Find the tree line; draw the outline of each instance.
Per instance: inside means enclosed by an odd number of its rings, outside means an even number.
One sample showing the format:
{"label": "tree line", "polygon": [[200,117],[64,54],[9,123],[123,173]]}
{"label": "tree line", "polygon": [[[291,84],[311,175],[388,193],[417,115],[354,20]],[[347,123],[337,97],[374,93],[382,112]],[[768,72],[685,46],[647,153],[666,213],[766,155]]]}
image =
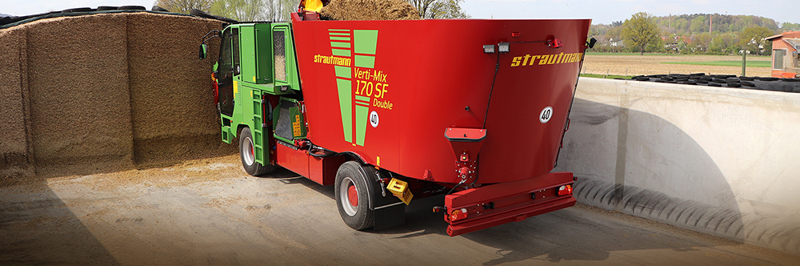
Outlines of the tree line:
{"label": "tree line", "polygon": [[800,24],[786,22],[779,24],[772,19],[758,16],[709,14],[675,15],[660,17],[652,16],[643,12],[634,14],[631,18],[624,21],[615,21],[608,25],[602,24],[591,25],[589,35],[599,39],[599,44],[592,50],[603,52],[639,52],[697,54],[706,54],[725,55],[738,54],[745,49],[754,54],[765,55],[771,54],[771,42],[764,39],[767,37],[785,31],[800,30]]}
{"label": "tree line", "polygon": [[[300,0],[157,0],[154,4],[172,12],[181,13],[188,13],[192,8],[212,14],[230,18],[239,21],[286,21],[290,20],[290,13],[296,11]],[[462,9],[460,5],[465,0],[404,0],[417,8],[422,18],[430,19],[437,18],[468,18],[469,16]]]}

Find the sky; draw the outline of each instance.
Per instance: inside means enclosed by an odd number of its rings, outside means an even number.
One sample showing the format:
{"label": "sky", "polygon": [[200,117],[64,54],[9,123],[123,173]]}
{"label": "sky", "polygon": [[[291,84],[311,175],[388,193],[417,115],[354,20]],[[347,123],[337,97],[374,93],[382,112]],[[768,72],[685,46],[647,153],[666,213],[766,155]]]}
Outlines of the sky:
{"label": "sky", "polygon": [[[661,16],[704,13],[710,14],[749,15],[755,15],[774,19],[779,23],[787,22],[800,23],[800,6],[796,0],[780,0],[768,1],[744,0],[628,0],[583,1],[575,0],[464,0],[461,7],[474,18],[517,19],[532,19],[589,18],[593,19],[593,24],[609,24],[615,21],[623,21],[638,12],[646,12],[655,16]],[[25,0],[24,4],[6,5],[0,8],[0,13],[14,15],[27,15],[71,8],[86,7],[132,5],[140,5],[148,8],[152,7],[155,0]]]}

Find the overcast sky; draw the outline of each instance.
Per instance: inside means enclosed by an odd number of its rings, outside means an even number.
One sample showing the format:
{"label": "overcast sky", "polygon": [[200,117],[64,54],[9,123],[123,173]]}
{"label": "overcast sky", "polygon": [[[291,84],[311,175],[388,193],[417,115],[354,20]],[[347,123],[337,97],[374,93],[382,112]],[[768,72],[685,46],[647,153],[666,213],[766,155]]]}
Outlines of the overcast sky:
{"label": "overcast sky", "polygon": [[[609,24],[614,21],[623,21],[636,12],[646,12],[656,16],[666,16],[670,14],[680,14],[712,13],[737,15],[755,15],[774,19],[779,23],[785,22],[800,23],[800,1],[792,0],[759,1],[755,0],[612,0],[599,1],[557,0],[465,0],[461,7],[474,18],[593,18],[593,24]],[[15,15],[23,15],[34,14],[79,7],[95,7],[103,5],[111,6],[128,5],[141,5],[150,9],[156,0],[27,0],[16,2],[21,4],[6,4],[0,8],[0,13]]]}

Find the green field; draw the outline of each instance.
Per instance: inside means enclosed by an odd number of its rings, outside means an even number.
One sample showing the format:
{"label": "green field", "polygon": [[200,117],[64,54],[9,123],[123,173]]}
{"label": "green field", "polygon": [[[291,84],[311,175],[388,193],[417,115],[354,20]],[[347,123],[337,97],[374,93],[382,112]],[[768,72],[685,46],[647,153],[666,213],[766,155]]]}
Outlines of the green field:
{"label": "green field", "polygon": [[600,78],[614,79],[617,78],[629,79],[632,77],[630,76],[616,75],[612,75],[594,74],[590,74],[584,73],[579,75],[581,76],[580,77]]}
{"label": "green field", "polygon": [[[589,55],[602,55],[623,56],[640,56],[640,53],[636,52],[635,53],[623,52],[614,53],[608,52],[599,52],[587,51],[586,54]],[[642,56],[692,56],[690,55],[681,54],[659,53],[646,53]]]}
{"label": "green field", "polygon": [[[739,61],[699,61],[691,62],[685,61],[687,62],[662,62],[662,64],[669,64],[692,65],[697,65],[718,66],[741,66],[743,62]],[[772,62],[768,61],[747,61],[746,63],[747,67],[770,67]]]}

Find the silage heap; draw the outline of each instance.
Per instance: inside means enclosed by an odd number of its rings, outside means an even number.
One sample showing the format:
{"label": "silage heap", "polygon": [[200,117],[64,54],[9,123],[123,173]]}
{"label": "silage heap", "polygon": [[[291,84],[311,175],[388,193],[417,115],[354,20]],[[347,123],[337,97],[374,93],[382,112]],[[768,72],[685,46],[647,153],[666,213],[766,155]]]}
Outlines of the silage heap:
{"label": "silage heap", "polygon": [[[220,21],[184,16],[143,12],[124,12],[44,19],[0,30],[0,94],[0,169],[0,178],[7,180],[30,176],[55,176],[115,171],[177,162],[181,160],[235,153],[235,147],[221,146],[218,117],[214,107],[210,75],[212,60],[197,60],[197,51],[201,38],[209,31],[222,28]],[[210,51],[217,51],[219,42],[212,40]]]}
{"label": "silage heap", "polygon": [[413,6],[407,2],[402,0],[332,0],[329,4],[323,7],[320,11],[320,15],[323,19],[334,20],[417,20],[421,19],[418,10]]}

